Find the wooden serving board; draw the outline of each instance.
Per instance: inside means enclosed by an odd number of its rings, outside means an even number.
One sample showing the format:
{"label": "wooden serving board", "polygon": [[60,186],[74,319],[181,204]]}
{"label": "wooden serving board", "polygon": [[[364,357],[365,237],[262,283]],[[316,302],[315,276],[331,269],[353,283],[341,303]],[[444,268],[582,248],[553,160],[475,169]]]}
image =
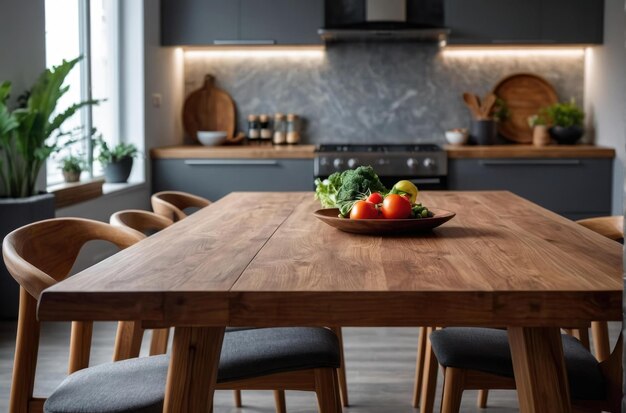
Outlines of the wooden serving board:
{"label": "wooden serving board", "polygon": [[233,141],[236,125],[236,113],[234,101],[228,93],[216,87],[214,75],[206,74],[203,86],[190,94],[185,101],[183,109],[183,124],[185,131],[190,138],[197,142],[197,131],[227,131],[227,141]]}
{"label": "wooden serving board", "polygon": [[500,123],[498,129],[499,133],[508,140],[518,143],[532,143],[532,129],[528,123],[528,118],[536,114],[542,109],[558,102],[558,97],[554,88],[550,83],[541,77],[533,74],[525,73],[520,73],[508,76],[498,82],[492,91],[495,95],[505,101],[509,110],[509,115],[506,120]]}

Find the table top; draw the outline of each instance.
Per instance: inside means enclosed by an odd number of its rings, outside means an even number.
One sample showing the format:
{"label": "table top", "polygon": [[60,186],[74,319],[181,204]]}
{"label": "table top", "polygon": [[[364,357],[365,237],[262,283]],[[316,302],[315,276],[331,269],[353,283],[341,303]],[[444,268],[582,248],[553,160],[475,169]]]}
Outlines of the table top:
{"label": "table top", "polygon": [[311,193],[232,193],[203,210],[43,292],[38,314],[41,320],[145,320],[147,325],[218,325],[251,326],[305,325],[379,326],[454,325],[562,325],[581,321],[621,319],[622,280],[622,246],[509,192],[465,192],[441,191],[420,193],[423,205],[456,211],[457,217],[429,233],[398,236],[369,236],[344,233],[317,220],[312,213],[320,206]]}

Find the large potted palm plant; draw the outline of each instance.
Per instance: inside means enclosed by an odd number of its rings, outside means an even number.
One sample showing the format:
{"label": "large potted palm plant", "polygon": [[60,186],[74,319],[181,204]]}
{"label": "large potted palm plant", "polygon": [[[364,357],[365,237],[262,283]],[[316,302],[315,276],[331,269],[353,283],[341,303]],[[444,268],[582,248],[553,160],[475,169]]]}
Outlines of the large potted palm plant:
{"label": "large potted palm plant", "polygon": [[[11,89],[11,82],[0,83],[0,237],[4,238],[11,231],[21,226],[40,220],[54,217],[54,195],[37,191],[37,178],[48,157],[60,148],[63,138],[70,133],[62,131],[62,124],[84,106],[96,102],[90,101],[77,103],[60,112],[56,111],[59,100],[70,88],[64,83],[67,76],[81,58],[69,61],[63,61],[60,65],[44,71],[28,92],[25,102],[18,108],[10,110],[8,106],[8,100]],[[18,305],[18,287],[1,263],[0,268],[0,318],[16,318]]]}

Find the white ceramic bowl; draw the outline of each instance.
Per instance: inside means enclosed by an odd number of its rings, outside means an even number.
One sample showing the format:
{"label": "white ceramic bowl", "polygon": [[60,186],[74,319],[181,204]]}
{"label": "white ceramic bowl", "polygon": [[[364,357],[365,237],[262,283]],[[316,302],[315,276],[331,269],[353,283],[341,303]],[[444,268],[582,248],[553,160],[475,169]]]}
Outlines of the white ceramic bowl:
{"label": "white ceramic bowl", "polygon": [[220,145],[226,141],[227,135],[227,131],[198,131],[197,136],[198,140],[205,146],[215,146]]}
{"label": "white ceramic bowl", "polygon": [[445,132],[445,137],[449,144],[454,145],[462,145],[466,143],[468,138],[468,132],[466,131],[461,131],[451,130]]}

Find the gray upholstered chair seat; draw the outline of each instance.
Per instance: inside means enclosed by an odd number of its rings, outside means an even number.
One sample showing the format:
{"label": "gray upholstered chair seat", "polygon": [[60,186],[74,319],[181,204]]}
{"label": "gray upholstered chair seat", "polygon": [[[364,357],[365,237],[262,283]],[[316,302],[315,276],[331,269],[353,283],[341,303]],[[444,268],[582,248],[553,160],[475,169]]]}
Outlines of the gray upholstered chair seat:
{"label": "gray upholstered chair seat", "polygon": [[[112,363],[108,363],[85,369],[68,376],[46,401],[44,408],[45,413],[160,413],[162,409],[169,359],[167,355],[133,359]],[[225,334],[218,374],[218,382],[224,382],[268,375],[274,373],[316,368],[339,368],[339,346],[337,338],[332,331],[322,328],[263,328],[261,329],[236,329]]]}
{"label": "gray upholstered chair seat", "polygon": [[[506,330],[483,328],[465,328],[455,327],[434,331],[430,337],[433,350],[440,364],[445,367],[451,367],[479,371],[512,378],[514,377],[511,354]],[[562,338],[565,361],[569,381],[571,398],[579,400],[601,400],[605,398],[605,382],[597,360],[576,338],[563,334]]]}

